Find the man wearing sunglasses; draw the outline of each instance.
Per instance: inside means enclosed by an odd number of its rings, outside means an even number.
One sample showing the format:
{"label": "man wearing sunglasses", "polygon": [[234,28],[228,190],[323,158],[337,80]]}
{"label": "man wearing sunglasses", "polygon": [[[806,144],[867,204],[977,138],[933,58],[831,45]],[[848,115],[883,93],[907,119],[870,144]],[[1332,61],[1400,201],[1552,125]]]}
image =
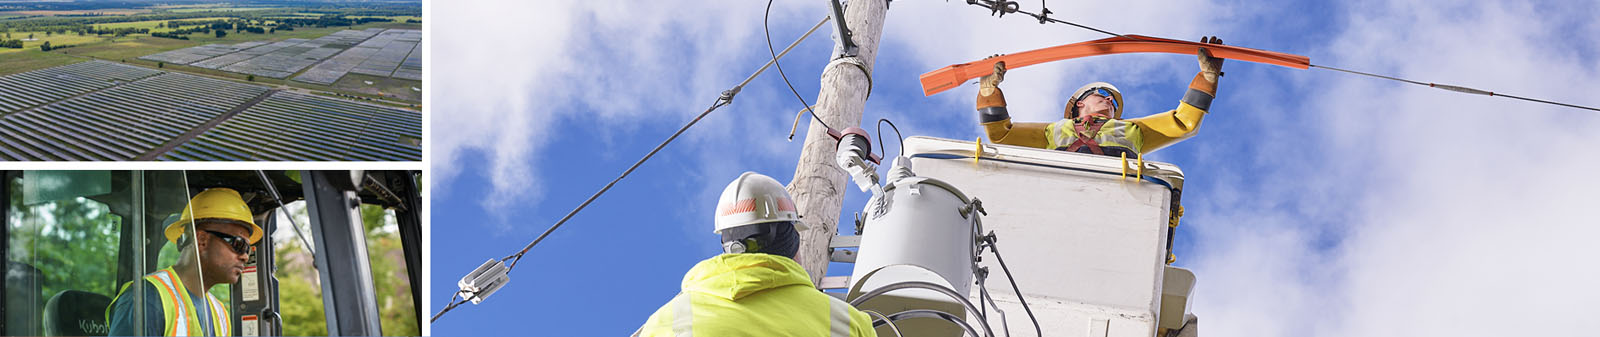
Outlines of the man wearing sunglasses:
{"label": "man wearing sunglasses", "polygon": [[[231,317],[222,301],[207,292],[216,284],[231,284],[237,282],[254,244],[262,238],[263,230],[253,222],[253,214],[237,192],[227,188],[212,188],[195,195],[180,215],[180,219],[166,226],[163,235],[181,251],[175,265],[144,276],[144,282],[129,282],[121,286],[117,298],[107,310],[107,318],[111,325],[110,336],[151,335],[178,336],[231,336]],[[134,290],[145,292],[145,304],[134,303],[133,296],[124,296],[135,283],[141,285]],[[144,331],[136,331],[134,320],[144,320]],[[143,318],[136,314],[138,306],[143,306]]]}
{"label": "man wearing sunglasses", "polygon": [[[1062,120],[1052,123],[1011,123],[1002,92],[997,86],[1003,79],[1005,70],[1003,62],[997,63],[992,74],[982,77],[976,106],[983,126],[991,141],[997,143],[1123,157],[1132,159],[1193,136],[1214,98],[1223,60],[1212,56],[1202,47],[1197,54],[1201,70],[1192,81],[1187,92],[1176,109],[1161,113],[1130,120],[1122,120],[1123,96],[1111,83],[1095,82],[1079,88],[1068,97]],[[1219,38],[1208,37],[1200,39],[1204,43],[1223,44]]]}

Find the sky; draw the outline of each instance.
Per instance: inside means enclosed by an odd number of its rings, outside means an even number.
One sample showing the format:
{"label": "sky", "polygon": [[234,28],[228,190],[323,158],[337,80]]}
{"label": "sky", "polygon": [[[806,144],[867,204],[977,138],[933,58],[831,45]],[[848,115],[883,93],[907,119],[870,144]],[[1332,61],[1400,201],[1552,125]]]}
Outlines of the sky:
{"label": "sky", "polygon": [[[1594,210],[1600,183],[1589,177],[1600,170],[1600,113],[1496,97],[1476,96],[1318,69],[1305,70],[1229,60],[1212,108],[1197,136],[1147,156],[1185,170],[1184,217],[1176,238],[1177,265],[1192,270],[1199,279],[1192,302],[1206,336],[1486,336],[1571,334],[1600,324],[1600,276],[1590,244],[1600,233]],[[770,58],[762,28],[764,3],[757,1],[488,1],[429,8],[432,225],[429,312],[437,312],[457,289],[456,280],[484,261],[512,255]],[[786,183],[792,178],[804,135],[786,138],[800,104],[773,68],[744,87],[733,103],[712,113],[523,257],[506,287],[479,305],[464,304],[431,325],[436,335],[627,335],[677,292],[684,271],[721,251],[711,225],[715,201],[723,186],[746,170],[766,174]],[[1228,44],[1308,56],[1316,64],[1588,106],[1600,106],[1600,4],[1584,1],[1283,1],[1267,7],[1251,1],[1149,1],[1099,3],[1048,1],[1054,17],[1111,31],[1188,40],[1220,35]],[[906,134],[968,140],[982,136],[973,107],[974,84],[925,98],[916,79],[921,73],[986,57],[1102,38],[1101,34],[1064,25],[1042,25],[1024,16],[997,18],[961,1],[894,1],[888,10],[862,125],[889,118]],[[1013,70],[1003,84],[1015,121],[1054,121],[1069,91],[1088,81],[1107,81],[1123,89],[1129,118],[1173,109],[1197,68],[1192,55],[1127,54],[1062,61]],[[783,59],[783,70],[799,95],[813,103],[833,44],[826,26]],[[772,44],[780,50],[829,13],[825,1],[775,2],[769,19]],[[841,219],[861,208],[867,198],[852,187],[847,190]],[[1038,3],[1022,1],[1023,10],[1037,11]],[[829,275],[849,273],[837,263]]]}

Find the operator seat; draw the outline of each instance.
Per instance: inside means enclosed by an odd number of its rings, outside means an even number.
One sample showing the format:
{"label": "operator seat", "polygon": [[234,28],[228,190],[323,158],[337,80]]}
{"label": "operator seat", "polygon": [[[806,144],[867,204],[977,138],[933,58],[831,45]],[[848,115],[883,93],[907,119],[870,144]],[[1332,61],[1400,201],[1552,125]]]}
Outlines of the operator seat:
{"label": "operator seat", "polygon": [[50,299],[44,309],[44,336],[106,336],[109,332],[109,324],[105,317],[106,309],[111,303],[111,298],[101,294],[76,290],[65,290]]}

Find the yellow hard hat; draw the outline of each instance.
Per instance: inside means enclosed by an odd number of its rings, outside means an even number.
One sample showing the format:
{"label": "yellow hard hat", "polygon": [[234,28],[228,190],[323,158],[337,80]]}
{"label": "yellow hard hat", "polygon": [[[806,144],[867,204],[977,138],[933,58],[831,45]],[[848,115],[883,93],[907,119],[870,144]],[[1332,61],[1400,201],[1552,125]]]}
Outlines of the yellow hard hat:
{"label": "yellow hard hat", "polygon": [[210,218],[236,220],[249,224],[251,232],[248,239],[249,243],[254,244],[258,242],[263,235],[263,229],[253,222],[253,216],[249,208],[242,199],[237,191],[227,188],[209,188],[195,195],[180,215],[180,219],[168,225],[165,230],[165,235],[169,241],[175,242],[183,233],[188,223],[195,219],[206,219]]}

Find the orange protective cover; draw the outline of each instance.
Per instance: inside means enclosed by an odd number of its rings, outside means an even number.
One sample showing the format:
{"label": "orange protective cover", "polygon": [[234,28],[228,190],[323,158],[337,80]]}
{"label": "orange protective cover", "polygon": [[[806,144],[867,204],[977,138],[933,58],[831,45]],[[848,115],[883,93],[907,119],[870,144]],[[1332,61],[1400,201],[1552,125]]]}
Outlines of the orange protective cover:
{"label": "orange protective cover", "polygon": [[953,65],[922,74],[920,79],[925,95],[929,96],[955,87],[968,80],[990,74],[994,63],[1004,61],[1008,70],[1053,61],[1091,56],[1130,53],[1169,53],[1195,55],[1202,46],[1214,56],[1219,58],[1270,64],[1306,70],[1310,66],[1309,57],[1241,47],[1166,39],[1135,35],[1126,35],[1126,37],[1115,37],[1040,49],[995,57],[967,63]]}

